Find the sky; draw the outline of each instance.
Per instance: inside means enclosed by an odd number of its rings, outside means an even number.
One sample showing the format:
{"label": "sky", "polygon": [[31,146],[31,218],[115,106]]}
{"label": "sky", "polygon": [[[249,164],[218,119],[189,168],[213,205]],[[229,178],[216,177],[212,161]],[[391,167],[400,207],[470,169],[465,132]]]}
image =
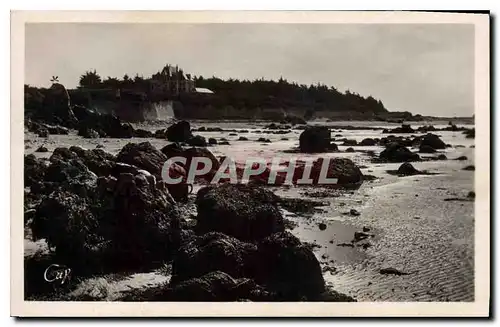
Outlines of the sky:
{"label": "sky", "polygon": [[247,79],[265,78],[277,80],[281,77],[302,84],[320,83],[335,87],[342,92],[346,90],[380,99],[389,111],[409,111],[415,114],[438,116],[471,116],[474,112],[474,26],[454,24],[128,24],[106,23],[39,23],[25,25],[25,84],[37,86],[49,86],[52,75],[59,75],[59,81],[68,88],[76,87],[80,75],[93,68],[104,78],[138,74],[148,77],[160,70],[167,63],[179,65],[185,72],[196,76]]}

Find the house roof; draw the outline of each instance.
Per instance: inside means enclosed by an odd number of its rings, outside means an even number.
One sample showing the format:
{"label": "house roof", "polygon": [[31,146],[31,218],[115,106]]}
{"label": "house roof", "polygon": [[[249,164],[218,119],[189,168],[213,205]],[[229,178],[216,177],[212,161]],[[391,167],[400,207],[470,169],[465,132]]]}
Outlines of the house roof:
{"label": "house roof", "polygon": [[204,93],[213,94],[214,92],[206,88],[200,88],[196,87],[195,90],[198,93]]}

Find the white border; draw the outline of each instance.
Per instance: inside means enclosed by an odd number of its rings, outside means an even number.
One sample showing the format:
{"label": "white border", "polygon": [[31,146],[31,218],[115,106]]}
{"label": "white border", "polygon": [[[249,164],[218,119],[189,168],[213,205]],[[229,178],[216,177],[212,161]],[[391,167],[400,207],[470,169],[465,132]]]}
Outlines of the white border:
{"label": "white border", "polygon": [[[11,173],[11,314],[17,316],[274,316],[437,316],[487,316],[489,309],[489,216],[490,195],[489,190],[490,177],[489,154],[490,146],[489,111],[489,17],[485,15],[471,15],[450,13],[396,12],[199,12],[14,12],[11,17]],[[476,301],[471,303],[302,303],[206,303],[120,303],[30,302],[23,302],[23,263],[22,248],[23,240],[22,184],[24,143],[23,124],[22,103],[23,99],[24,53],[24,22],[122,22],[151,23],[155,22],[192,23],[308,23],[403,24],[413,23],[474,24],[476,45],[475,52],[475,111],[477,128],[476,141],[476,200],[475,253]]]}

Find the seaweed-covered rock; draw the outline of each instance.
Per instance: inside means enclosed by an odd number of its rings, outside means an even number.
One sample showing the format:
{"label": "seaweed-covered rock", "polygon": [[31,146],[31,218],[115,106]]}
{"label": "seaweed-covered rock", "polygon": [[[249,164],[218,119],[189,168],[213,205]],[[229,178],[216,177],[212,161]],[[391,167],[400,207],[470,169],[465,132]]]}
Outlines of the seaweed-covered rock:
{"label": "seaweed-covered rock", "polygon": [[256,255],[257,247],[253,244],[245,243],[233,237],[217,232],[209,232],[184,245],[179,250],[173,262],[173,272],[172,283],[177,283],[180,281],[202,276],[213,271],[221,271],[227,273],[236,278],[242,277],[249,274],[251,267],[248,266],[254,262],[252,256]]}
{"label": "seaweed-covered rock", "polygon": [[299,147],[301,152],[306,153],[313,153],[324,152],[328,151],[330,146],[331,140],[331,134],[329,128],[324,126],[315,126],[306,128],[300,135],[299,140]]}
{"label": "seaweed-covered rock", "polygon": [[[363,180],[363,176],[361,171],[358,166],[355,165],[353,161],[347,158],[328,158],[328,164],[326,178],[337,178],[337,183],[330,186],[352,186],[361,184]],[[325,159],[321,158],[313,162],[311,170],[310,179],[312,179],[312,184],[315,185],[321,184],[320,176],[323,163]],[[298,183],[298,180],[302,178],[305,170],[305,162],[297,162],[293,178],[294,183]]]}
{"label": "seaweed-covered rock", "polygon": [[198,192],[196,202],[198,212],[196,229],[200,234],[212,231],[217,231],[237,238],[241,240],[248,241],[261,239],[273,233],[285,230],[283,218],[276,204],[277,198],[272,192],[259,187],[241,184],[224,184],[217,186],[209,186],[202,189]]}
{"label": "seaweed-covered rock", "polygon": [[115,165],[116,159],[114,155],[110,154],[101,149],[97,149],[87,150],[77,146],[70,146],[69,150],[77,154],[77,155],[89,169],[93,172],[98,176],[108,176]]}
{"label": "seaweed-covered rock", "polygon": [[[49,195],[42,200],[33,219],[32,228],[34,240],[44,238],[51,247],[55,247],[55,253],[59,262],[75,268],[75,273],[97,273],[106,268],[113,269],[124,267],[139,267],[157,260],[167,260],[180,244],[181,234],[178,227],[180,224],[178,214],[165,186],[161,184],[154,185],[152,180],[140,174],[136,176],[126,173],[120,175],[118,179],[114,177],[99,177],[95,183],[88,184],[89,190],[83,194],[69,188],[57,188]],[[51,165],[67,162],[59,161]]]}
{"label": "seaweed-covered rock", "polygon": [[165,155],[154,147],[148,142],[144,142],[142,143],[129,143],[124,146],[117,156],[117,161],[133,165],[145,170],[158,177],[161,176],[161,173],[163,166],[167,159]]}
{"label": "seaweed-covered rock", "polygon": [[388,162],[402,162],[419,161],[420,159],[419,155],[410,151],[409,149],[399,143],[395,142],[388,145],[385,150],[382,151],[379,156],[380,160]]}
{"label": "seaweed-covered rock", "polygon": [[258,243],[259,269],[255,277],[255,281],[272,291],[277,293],[280,298],[289,300],[312,299],[319,296],[325,291],[325,285],[320,265],[317,259],[311,249],[300,242],[300,240],[287,231],[273,234]]}
{"label": "seaweed-covered rock", "polygon": [[35,157],[35,155],[31,154],[24,157],[24,186],[30,186],[43,180],[45,173],[47,167],[44,161]]}
{"label": "seaweed-covered rock", "polygon": [[260,286],[256,284],[253,280],[245,278],[239,279],[235,279],[226,273],[219,271],[213,271],[203,276],[184,281],[169,288],[160,299],[166,301],[197,301],[201,302],[216,301],[225,301],[223,302],[244,300],[257,301],[268,301],[272,300],[272,294]]}

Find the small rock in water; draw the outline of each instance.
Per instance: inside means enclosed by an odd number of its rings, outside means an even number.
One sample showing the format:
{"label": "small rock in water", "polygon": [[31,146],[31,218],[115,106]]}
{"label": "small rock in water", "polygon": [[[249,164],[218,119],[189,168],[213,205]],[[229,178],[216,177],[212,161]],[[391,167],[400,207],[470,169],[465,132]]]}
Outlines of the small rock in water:
{"label": "small rock in water", "polygon": [[475,171],[475,167],[474,165],[470,165],[465,167],[464,166],[463,170],[471,171]]}
{"label": "small rock in water", "polygon": [[354,235],[354,240],[357,241],[363,240],[367,238],[371,235],[364,232],[355,232]]}
{"label": "small rock in water", "polygon": [[365,226],[363,228],[363,232],[369,232],[370,230],[370,228]]}
{"label": "small rock in water", "polygon": [[39,147],[35,152],[48,152],[48,149],[43,145]]}
{"label": "small rock in water", "polygon": [[465,156],[461,156],[455,159],[456,160],[463,161],[469,159]]}
{"label": "small rock in water", "polygon": [[469,198],[475,198],[475,192],[474,191],[470,191],[467,196]]}
{"label": "small rock in water", "polygon": [[327,227],[328,226],[324,223],[319,223],[319,225],[318,225],[320,230],[325,230]]}
{"label": "small rock in water", "polygon": [[100,144],[99,143],[96,147],[97,149],[102,148],[104,148],[104,145]]}
{"label": "small rock in water", "polygon": [[345,152],[348,152],[351,153],[356,151],[351,147],[350,147],[346,149]]}
{"label": "small rock in water", "polygon": [[349,213],[350,215],[355,216],[359,216],[360,214],[357,210],[353,209],[351,209]]}

